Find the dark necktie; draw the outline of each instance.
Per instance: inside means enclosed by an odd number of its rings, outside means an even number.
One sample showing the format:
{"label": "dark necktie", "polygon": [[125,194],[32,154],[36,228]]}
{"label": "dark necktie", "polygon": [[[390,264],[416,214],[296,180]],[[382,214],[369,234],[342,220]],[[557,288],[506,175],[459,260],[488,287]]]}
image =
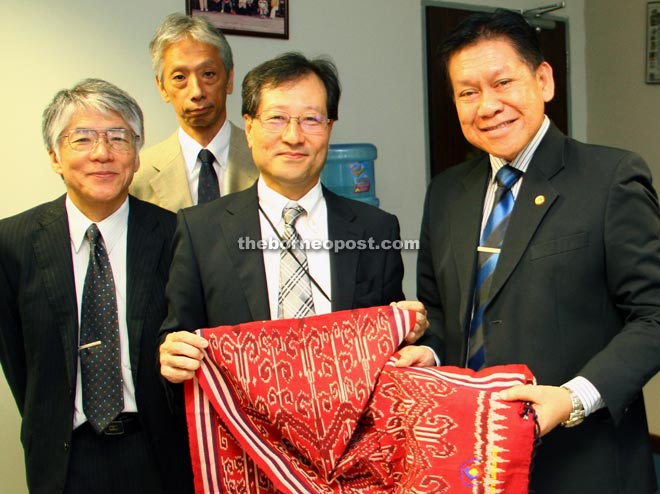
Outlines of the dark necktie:
{"label": "dark necktie", "polygon": [[468,345],[468,367],[478,371],[484,366],[485,358],[483,339],[483,312],[488,302],[492,276],[495,270],[510,217],[514,204],[514,198],[511,189],[521,175],[520,171],[506,164],[496,174],[497,188],[493,203],[493,207],[481,236],[478,252],[478,270],[474,292],[473,316],[471,321]]}
{"label": "dark necktie", "polygon": [[198,156],[201,162],[201,166],[198,184],[198,204],[200,204],[220,198],[218,180],[213,164],[216,159],[210,150],[202,149]]}
{"label": "dark necktie", "polygon": [[305,210],[295,202],[288,202],[282,212],[285,223],[284,232],[282,238],[283,242],[289,244],[290,249],[281,248],[280,259],[280,286],[278,300],[278,319],[295,318],[300,318],[315,314],[311,285],[309,277],[307,257],[300,243],[300,238],[295,228],[294,223]]}
{"label": "dark necktie", "polygon": [[84,284],[81,312],[80,339],[80,354],[83,400],[83,410],[88,420],[96,431],[101,432],[123,409],[123,385],[120,362],[119,328],[114,279],[105,244],[96,224],[92,224],[87,230],[86,237],[90,246],[89,262]]}

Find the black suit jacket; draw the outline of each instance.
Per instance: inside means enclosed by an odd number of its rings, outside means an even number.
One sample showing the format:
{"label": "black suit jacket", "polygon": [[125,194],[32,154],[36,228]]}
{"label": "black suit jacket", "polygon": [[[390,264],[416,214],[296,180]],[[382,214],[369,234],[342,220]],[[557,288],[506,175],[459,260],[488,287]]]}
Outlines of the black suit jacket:
{"label": "black suit jacket", "polygon": [[[533,157],[516,200],[492,284],[490,301],[484,312],[486,365],[526,363],[541,384],[560,385],[578,375],[585,376],[599,390],[607,406],[574,429],[558,428],[545,436],[537,450],[532,477],[532,492],[558,494],[655,493],[655,484],[641,387],[660,369],[660,220],[657,200],[648,168],[639,156],[622,150],[582,144],[563,135],[556,127],[551,126]],[[487,155],[454,167],[433,180],[426,196],[418,262],[418,297],[428,309],[431,329],[419,343],[434,346],[443,364],[465,366],[467,330],[471,314],[475,262],[485,189],[490,169]]]}
{"label": "black suit jacket", "polygon": [[[223,197],[216,201],[179,211],[177,228],[174,239],[174,252],[167,292],[169,306],[168,317],[162,328],[162,333],[271,319],[262,250],[240,250],[239,238],[261,239],[256,184],[250,189]],[[402,287],[403,267],[400,250],[382,249],[378,250],[341,250],[330,254],[333,311],[382,305],[403,299]],[[328,232],[330,240],[355,240],[394,241],[399,239],[399,226],[396,217],[372,206],[338,196],[324,188],[323,193],[326,201],[328,214]]]}
{"label": "black suit jacket", "polygon": [[[78,336],[78,314],[67,216],[63,197],[0,222],[0,360],[22,418],[21,439],[24,448],[28,485],[31,493],[61,493],[65,485],[71,441],[76,379]],[[129,335],[130,358],[140,420],[149,437],[159,462],[167,492],[184,493],[193,491],[184,420],[171,414],[157,368],[158,330],[166,314],[165,289],[171,252],[171,239],[175,226],[175,215],[131,196],[129,206],[127,253],[127,323]]]}

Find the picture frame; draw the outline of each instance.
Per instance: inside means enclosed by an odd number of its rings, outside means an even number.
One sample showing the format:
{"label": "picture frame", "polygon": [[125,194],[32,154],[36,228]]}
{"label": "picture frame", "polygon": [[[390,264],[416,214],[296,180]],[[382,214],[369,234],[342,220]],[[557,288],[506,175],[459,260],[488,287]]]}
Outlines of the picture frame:
{"label": "picture frame", "polygon": [[204,16],[215,26],[221,29],[224,34],[231,34],[249,36],[289,39],[289,0],[186,0],[186,14],[192,17]]}
{"label": "picture frame", "polygon": [[646,29],[646,84],[660,84],[660,61],[659,57],[660,53],[660,1],[647,2]]}

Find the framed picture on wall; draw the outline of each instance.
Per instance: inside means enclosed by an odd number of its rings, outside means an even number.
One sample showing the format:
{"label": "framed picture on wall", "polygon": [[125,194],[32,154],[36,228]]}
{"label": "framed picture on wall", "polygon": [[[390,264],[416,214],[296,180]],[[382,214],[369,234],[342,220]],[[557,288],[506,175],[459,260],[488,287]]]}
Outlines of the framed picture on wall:
{"label": "framed picture on wall", "polygon": [[186,13],[191,16],[204,16],[225,33],[230,34],[288,39],[289,0],[186,0]]}
{"label": "framed picture on wall", "polygon": [[646,83],[651,84],[660,84],[660,64],[658,57],[660,42],[660,2],[649,2],[647,5],[647,13],[646,17],[647,21],[646,32],[647,32],[646,47]]}

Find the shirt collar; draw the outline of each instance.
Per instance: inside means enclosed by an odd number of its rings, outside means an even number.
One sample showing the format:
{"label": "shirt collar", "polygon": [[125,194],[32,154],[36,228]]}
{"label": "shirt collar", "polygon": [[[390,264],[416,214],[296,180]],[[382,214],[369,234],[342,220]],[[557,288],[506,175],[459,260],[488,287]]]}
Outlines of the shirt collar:
{"label": "shirt collar", "polygon": [[69,225],[70,239],[75,251],[79,252],[83,244],[87,230],[92,223],[96,223],[103,238],[105,243],[107,252],[110,253],[127,227],[128,222],[129,204],[128,196],[121,206],[110,216],[99,222],[93,222],[82,213],[75,205],[67,194],[65,202]]}
{"label": "shirt collar", "polygon": [[[227,118],[221,128],[206,148],[213,153],[216,161],[221,168],[226,168],[227,164],[231,131],[231,126]],[[178,135],[185,163],[189,173],[198,165],[198,154],[203,147],[180,127]]]}
{"label": "shirt collar", "polygon": [[[271,188],[267,186],[261,176],[257,184],[257,190],[260,204],[264,211],[273,222],[277,223],[282,220],[282,212],[286,204],[291,200],[280,194]],[[301,198],[295,202],[305,209],[308,217],[313,216],[320,203],[323,196],[321,183],[319,179],[316,185]]]}
{"label": "shirt collar", "polygon": [[494,181],[497,173],[504,165],[508,164],[512,167],[517,169],[524,174],[527,170],[533,156],[541,141],[545,135],[550,125],[550,121],[547,115],[545,115],[542,124],[536,134],[514,159],[510,163],[503,159],[489,154],[492,173],[491,176],[491,182]]}

